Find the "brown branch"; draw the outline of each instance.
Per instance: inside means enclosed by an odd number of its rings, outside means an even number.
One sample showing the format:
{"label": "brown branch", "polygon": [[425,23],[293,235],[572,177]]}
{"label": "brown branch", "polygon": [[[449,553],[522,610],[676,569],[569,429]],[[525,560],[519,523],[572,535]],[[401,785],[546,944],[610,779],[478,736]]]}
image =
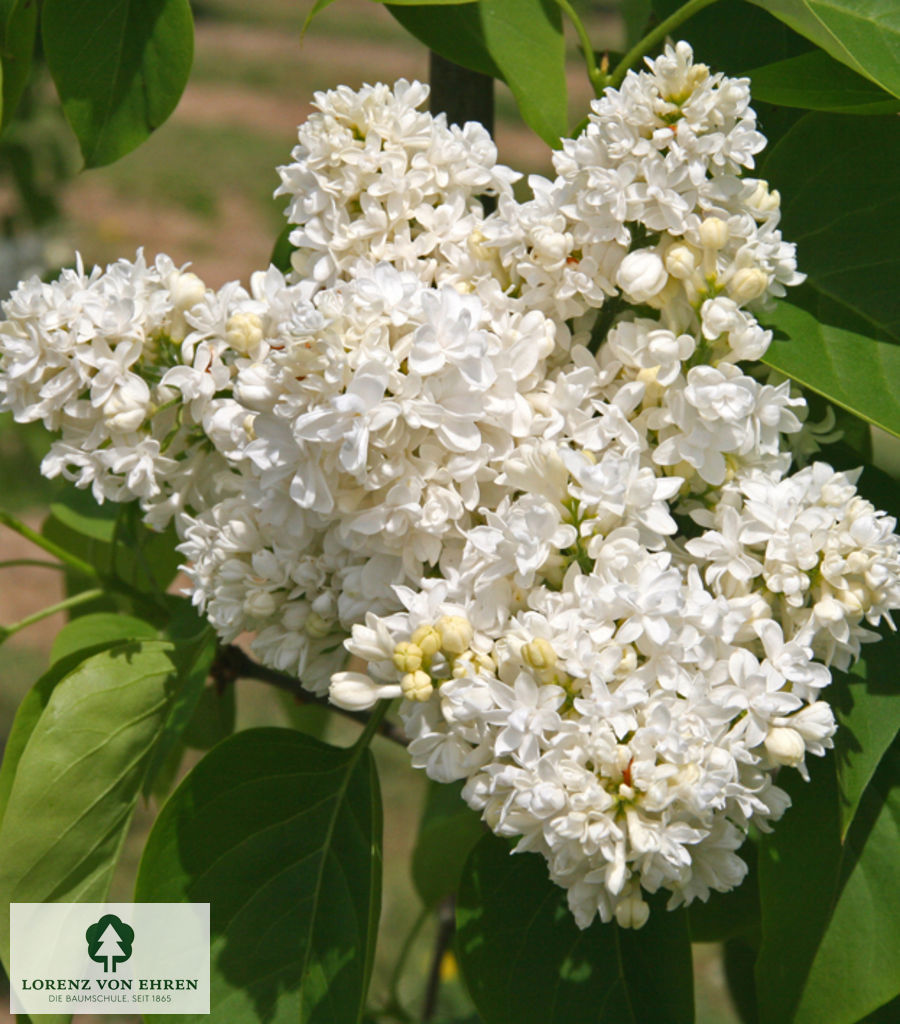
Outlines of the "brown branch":
{"label": "brown branch", "polygon": [[[299,704],[320,706],[349,718],[365,727],[371,717],[370,713],[345,710],[332,703],[324,696],[317,695],[304,688],[300,680],[290,675],[257,663],[235,644],[221,647],[211,670],[212,677],[220,686],[233,683],[242,678],[252,679],[265,683],[290,694]],[[408,745],[409,741],[402,729],[394,723],[385,719],[379,724],[377,733],[387,739],[404,746]]]}

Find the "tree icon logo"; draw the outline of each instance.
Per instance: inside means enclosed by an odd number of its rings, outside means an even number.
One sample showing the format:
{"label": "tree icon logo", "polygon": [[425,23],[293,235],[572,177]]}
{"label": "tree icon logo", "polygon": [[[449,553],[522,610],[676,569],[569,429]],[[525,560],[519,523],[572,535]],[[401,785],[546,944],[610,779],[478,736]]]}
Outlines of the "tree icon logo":
{"label": "tree icon logo", "polygon": [[88,927],[85,934],[90,958],[95,961],[104,965],[104,973],[115,973],[117,963],[125,962],[131,957],[134,931],[130,926],[111,913],[102,917],[95,923]]}

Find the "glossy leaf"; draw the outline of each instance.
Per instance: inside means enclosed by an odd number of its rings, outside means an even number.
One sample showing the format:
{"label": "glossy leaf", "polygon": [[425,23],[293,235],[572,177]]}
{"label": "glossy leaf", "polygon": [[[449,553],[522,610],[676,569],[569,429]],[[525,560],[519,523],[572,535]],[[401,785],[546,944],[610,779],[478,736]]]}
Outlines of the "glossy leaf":
{"label": "glossy leaf", "polygon": [[[165,721],[176,685],[177,672],[170,643],[159,641],[120,644],[87,659],[53,686],[42,714],[32,728],[20,756],[0,829],[0,893],[4,902],[104,901],[118,856],[138,798],[148,759]],[[8,916],[0,923],[0,951],[8,964]]]}
{"label": "glossy leaf", "polygon": [[896,113],[900,108],[900,102],[863,77],[819,50],[800,55],[748,71],[754,102],[759,100],[778,105],[850,114],[873,114]]}
{"label": "glossy leaf", "polygon": [[30,74],[34,50],[37,24],[37,3],[33,0],[0,0],[0,68],[2,72],[2,119],[0,123],[0,132],[6,127],[14,115]]}
{"label": "glossy leaf", "polygon": [[853,1024],[900,993],[900,933],[896,926],[896,908],[900,902],[900,877],[896,870],[900,847],[900,761],[896,747],[887,755],[863,795],[857,815],[842,845],[840,831],[841,816],[834,758],[828,757],[811,766],[811,783],[805,784],[794,771],[780,781],[794,802],[772,834],[764,838],[760,852],[760,882],[763,937],[756,968],[760,1024]]}
{"label": "glossy leaf", "polygon": [[[895,286],[900,270],[900,250],[896,243],[896,210],[900,200],[900,176],[895,171],[900,162],[900,123],[896,117],[862,117],[811,113],[796,122],[765,158],[760,171],[782,195],[782,230],[785,238],[797,243],[799,267],[809,276],[806,299],[792,292],[791,301],[804,306],[821,320],[877,337],[900,341],[900,290]],[[846,312],[855,319],[851,325],[832,315],[829,306]]]}
{"label": "glossy leaf", "polygon": [[110,504],[104,507],[93,506],[87,513],[61,503],[50,505],[50,514],[42,526],[43,535],[91,564],[103,576],[114,575],[130,587],[140,590],[157,592],[163,590],[175,576],[181,557],[175,549],[177,541],[173,529],[160,533],[151,530],[138,521],[136,507]]}
{"label": "glossy leaf", "polygon": [[90,0],[45,0],[42,17],[42,34],[46,58],[67,119],[77,136],[86,167],[97,167],[113,162],[135,148],[169,117],[176,106],[187,81],[193,57],[193,24],[189,0],[116,0],[107,4]]}
{"label": "glossy leaf", "polygon": [[561,138],[568,134],[565,62],[565,45],[560,8],[551,0],[480,0],[479,8],[486,47],[510,88],[526,123],[549,145],[558,147]]}
{"label": "glossy leaf", "polygon": [[[717,0],[695,14],[675,31],[674,38],[688,40],[694,49],[695,59],[706,64],[714,71],[721,71],[731,75],[742,75],[759,65],[761,54],[769,62],[782,60],[811,49],[811,43],[764,10],[742,0]],[[650,0],[658,22],[671,15],[684,6],[684,0]]]}
{"label": "glossy leaf", "polygon": [[466,3],[438,10],[421,4],[405,5],[385,4],[393,17],[412,35],[430,49],[456,64],[501,80],[503,74],[488,50],[484,35],[478,3]]}
{"label": "glossy leaf", "polygon": [[840,825],[842,838],[846,835],[866,787],[871,780],[883,756],[900,729],[900,690],[897,686],[897,665],[900,660],[900,635],[888,632],[878,643],[864,646],[862,657],[848,674],[834,672],[834,682],[826,695],[834,708],[839,727],[834,739],[840,807]]}
{"label": "glossy leaf", "polygon": [[684,911],[666,912],[663,900],[654,900],[649,923],[637,931],[596,923],[580,932],[567,906],[564,891],[549,880],[545,861],[538,854],[511,854],[508,844],[488,834],[475,847],[465,867],[457,901],[457,946],[460,968],[484,1024],[571,1024],[575,1021],[590,1021],[594,1024],[679,1024],[693,1021],[690,942]]}
{"label": "glossy leaf", "polygon": [[[177,667],[179,688],[173,699],[164,725],[147,767],[143,789],[145,796],[150,793],[157,775],[170,758],[194,720],[204,694],[208,677],[218,649],[217,637],[211,626],[197,616],[193,608],[188,605],[186,612],[193,631],[176,617],[169,625],[169,638],[175,641],[173,658]],[[233,713],[233,687],[230,687],[232,711]]]}
{"label": "glossy leaf", "polygon": [[829,53],[833,57],[868,78],[893,95],[900,97],[900,7],[892,0],[751,0]]}
{"label": "glossy leaf", "polygon": [[[361,1018],[370,971],[380,902],[380,800],[374,763],[368,750],[336,748],[289,729],[257,729],[241,732],[217,746],[183,781],[163,807],[146,846],[135,891],[138,901],[195,901],[211,903],[211,1024],[297,1024],[352,1024]],[[191,1019],[176,1014],[145,1018],[170,1024]]]}
{"label": "glossy leaf", "polygon": [[900,436],[900,394],[896,388],[900,377],[900,346],[890,342],[880,341],[821,323],[810,313],[781,301],[772,313],[764,315],[764,323],[776,329],[776,336],[763,358],[766,363],[845,409],[895,435]]}
{"label": "glossy leaf", "polygon": [[436,907],[443,898],[456,891],[462,868],[472,848],[484,833],[484,828],[477,813],[467,806],[460,795],[461,784],[448,785],[431,781],[428,787],[417,839],[412,858],[412,877],[418,893],[426,907]]}
{"label": "glossy leaf", "polygon": [[51,649],[50,660],[51,665],[80,651],[97,647],[108,646],[119,641],[153,639],[159,636],[154,626],[140,619],[128,615],[108,613],[94,613],[77,618],[65,624],[56,636]]}

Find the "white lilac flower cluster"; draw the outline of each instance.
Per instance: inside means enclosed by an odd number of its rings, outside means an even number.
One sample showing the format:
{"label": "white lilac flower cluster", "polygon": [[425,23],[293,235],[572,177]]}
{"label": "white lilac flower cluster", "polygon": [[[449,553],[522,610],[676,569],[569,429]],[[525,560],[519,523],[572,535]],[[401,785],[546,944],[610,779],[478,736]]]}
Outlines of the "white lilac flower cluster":
{"label": "white lilac flower cluster", "polygon": [[[554,155],[556,179],[530,178],[533,198],[521,203],[485,129],[473,123],[459,129],[421,110],[428,88],[413,82],[321,93],[281,179],[295,250],[287,276],[272,268],[215,292],[164,257],[26,282],[7,300],[0,332],[0,400],[20,421],[39,420],[60,434],[42,468],[112,500],[139,499],[152,526],[175,521],[196,602],[226,642],[250,631],[255,654],[347,709],[399,697],[413,763],[438,781],[465,780],[463,796],[495,832],[543,855],[581,927],[596,917],[639,928],[649,913],[643,894],[667,889],[672,907],[737,885],[747,869],[737,853],[751,826],[767,831],[789,804],[774,775],[830,748],[836,722],[821,692],[900,603],[900,552],[893,521],[856,493],[854,476],[817,462],[793,470],[793,453],[818,451],[804,400],[784,381],[769,380],[757,363],[771,339],[754,312],[803,277],[778,229],[780,196],[747,172],[765,141],[756,129],[747,82],[713,74],[680,42],[595,102],[585,131]],[[495,194],[498,209],[487,216],[477,197]],[[347,670],[348,652],[367,663]]]}

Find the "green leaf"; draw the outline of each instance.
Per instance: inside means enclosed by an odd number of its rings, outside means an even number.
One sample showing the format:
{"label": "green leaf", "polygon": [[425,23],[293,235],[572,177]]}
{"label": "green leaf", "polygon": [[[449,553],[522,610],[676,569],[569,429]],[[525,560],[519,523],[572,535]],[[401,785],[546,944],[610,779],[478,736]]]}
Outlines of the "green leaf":
{"label": "green leaf", "polygon": [[42,526],[44,536],[93,565],[101,576],[114,575],[129,587],[144,592],[160,593],[174,579],[181,557],[175,549],[177,541],[173,528],[160,533],[151,530],[140,522],[137,505],[111,505],[104,507],[92,506],[87,514],[62,503],[50,504],[50,514]]}
{"label": "green leaf", "polygon": [[[159,641],[120,644],[88,658],[55,684],[20,756],[0,829],[0,898],[5,902],[103,901],[138,798],[149,756],[163,725],[175,690],[177,673],[171,644]],[[8,917],[0,915],[0,952],[7,965],[9,948]]]}
{"label": "green leaf", "polygon": [[395,19],[419,41],[445,58],[461,66],[501,80],[503,75],[487,48],[478,3],[467,3],[436,10],[432,7],[421,4],[400,6],[390,3],[385,5]]}
{"label": "green leaf", "polygon": [[27,84],[31,69],[34,50],[37,24],[37,3],[33,0],[0,0],[0,65],[2,72],[2,118],[0,122],[0,131],[6,128],[15,113],[18,103]]}
{"label": "green leaf", "polygon": [[283,273],[289,273],[292,267],[291,260],[294,248],[290,242],[289,236],[296,227],[291,224],[286,224],[279,234],[274,244],[270,259],[270,263]]}
{"label": "green leaf", "polygon": [[545,860],[535,853],[512,854],[506,842],[487,834],[474,848],[465,867],[457,901],[457,952],[467,987],[485,1024],[558,1024],[589,1021],[593,1024],[679,1024],[693,1021],[690,941],[684,911],[666,912],[664,902],[654,898],[649,922],[638,932],[596,922],[588,929],[579,931],[567,906],[564,891],[549,881]]}
{"label": "green leaf", "polygon": [[192,716],[184,731],[184,741],[187,746],[202,750],[209,749],[229,736],[234,732],[236,711],[235,688],[232,684],[221,689],[216,685],[208,685],[202,688]]}
{"label": "green leaf", "polygon": [[472,848],[485,832],[479,816],[464,803],[460,794],[461,784],[443,784],[430,781],[428,787],[417,839],[412,858],[412,876],[417,892],[426,907],[435,907],[447,896],[456,891],[462,868]]}
{"label": "green leaf", "polygon": [[[361,1018],[371,967],[380,901],[381,815],[376,769],[368,749],[332,747],[293,730],[268,728],[244,731],[218,745],[180,784],[163,808],[151,832],[140,867],[135,898],[139,901],[195,901],[211,903],[211,1024],[297,1024],[352,1024]],[[146,1018],[170,1024],[193,1019],[177,1015]]]}
{"label": "green leaf", "polygon": [[[896,243],[896,212],[900,199],[900,176],[895,171],[900,162],[900,125],[896,117],[861,117],[813,113],[799,119],[767,155],[760,172],[782,193],[782,230],[785,238],[797,243],[799,266],[809,277],[806,288],[813,301],[792,294],[792,300],[828,322],[858,330],[876,336],[900,342],[900,290],[895,286],[900,270],[900,251]],[[855,324],[844,322],[832,315],[831,306],[857,319]]]}
{"label": "green leaf", "polygon": [[132,616],[100,612],[79,617],[65,624],[56,636],[51,649],[50,658],[51,666],[57,662],[78,652],[86,649],[110,645],[119,641],[153,639],[157,637],[157,631],[151,624]]}
{"label": "green leaf", "polygon": [[623,0],[620,10],[626,33],[625,48],[629,49],[642,39],[645,34],[653,7],[652,0]]}
{"label": "green leaf", "polygon": [[834,681],[826,695],[833,706],[839,727],[835,737],[835,745],[842,839],[846,836],[863,794],[883,756],[900,729],[900,694],[896,682],[896,667],[900,658],[900,636],[892,632],[876,643],[864,646],[862,657],[848,674],[833,671]]}
{"label": "green leaf", "polygon": [[755,970],[761,1024],[853,1024],[900,993],[900,932],[896,924],[896,908],[900,902],[900,876],[896,869],[900,851],[900,754],[895,747],[888,753],[862,797],[857,815],[842,845],[840,833],[841,819],[835,761],[831,756],[811,766],[811,783],[805,784],[795,772],[779,782],[790,794],[794,803],[760,848],[760,881],[763,938]]}
{"label": "green leaf", "polygon": [[900,377],[900,345],[865,337],[820,323],[810,313],[784,302],[779,302],[772,313],[766,314],[763,319],[766,326],[774,327],[778,333],[763,358],[764,362],[845,409],[895,435],[900,435],[900,396],[896,390]]}
{"label": "green leaf", "polygon": [[193,57],[193,24],[189,0],[114,0],[98,4],[97,0],[44,0],[42,20],[42,34],[46,58],[67,119],[77,136],[86,167],[98,167],[115,161],[143,142],[175,109],[187,81]]}
{"label": "green leaf", "polygon": [[852,114],[875,114],[896,113],[900,108],[900,102],[869,81],[835,60],[821,50],[817,50],[748,71],[754,99],[785,106]]}
{"label": "green leaf", "polygon": [[813,42],[839,61],[868,78],[893,95],[900,97],[900,7],[892,0],[750,0]]}
{"label": "green leaf", "polygon": [[[218,649],[218,643],[215,631],[206,622],[199,619],[191,608],[197,631],[191,635],[178,637],[179,624],[176,619],[174,631],[170,626],[171,638],[175,644],[173,658],[177,667],[179,684],[177,693],[173,699],[162,732],[150,758],[145,775],[143,790],[145,797],[151,793],[157,775],[172,755],[186,731],[193,722],[204,693],[207,679]],[[229,687],[232,705],[233,712],[233,687]]]}
{"label": "green leaf", "polygon": [[479,7],[484,37],[487,48],[515,97],[523,118],[534,131],[551,146],[559,147],[561,138],[568,134],[566,77],[565,72],[565,45],[560,8],[551,0],[480,0]]}
{"label": "green leaf", "polygon": [[304,20],[301,30],[301,40],[304,38],[309,27],[316,15],[332,4],[336,0],[316,0]]}

